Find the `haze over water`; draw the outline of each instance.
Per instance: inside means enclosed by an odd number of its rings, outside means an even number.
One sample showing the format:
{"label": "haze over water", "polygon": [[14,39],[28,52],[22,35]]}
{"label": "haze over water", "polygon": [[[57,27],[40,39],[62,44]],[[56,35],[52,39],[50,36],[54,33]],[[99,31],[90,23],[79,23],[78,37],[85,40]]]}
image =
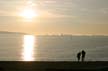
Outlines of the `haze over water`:
{"label": "haze over water", "polygon": [[74,61],[78,60],[76,58],[77,51],[78,52],[84,49],[87,53],[86,57],[86,61],[107,61],[108,59],[108,51],[107,53],[108,47],[108,36],[38,36],[28,35],[14,34],[4,33],[6,34],[1,33],[3,34],[0,34],[0,61]]}

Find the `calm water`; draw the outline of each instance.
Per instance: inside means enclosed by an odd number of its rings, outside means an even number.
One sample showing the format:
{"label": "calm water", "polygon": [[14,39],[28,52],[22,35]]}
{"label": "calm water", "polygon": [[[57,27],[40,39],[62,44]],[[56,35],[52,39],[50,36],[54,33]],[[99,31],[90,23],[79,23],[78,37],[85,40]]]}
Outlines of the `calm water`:
{"label": "calm water", "polygon": [[108,59],[108,37],[106,36],[63,36],[59,37],[55,36],[36,36],[28,35],[12,34],[0,34],[0,61],[76,61],[76,56],[77,52],[81,51],[83,49],[87,52],[86,59],[86,61],[107,61]]}

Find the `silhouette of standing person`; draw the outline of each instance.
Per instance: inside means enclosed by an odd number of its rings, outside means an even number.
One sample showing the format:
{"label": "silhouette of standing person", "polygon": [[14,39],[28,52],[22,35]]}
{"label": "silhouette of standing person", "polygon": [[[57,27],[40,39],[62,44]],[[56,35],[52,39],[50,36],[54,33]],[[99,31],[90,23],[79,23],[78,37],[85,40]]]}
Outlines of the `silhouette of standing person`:
{"label": "silhouette of standing person", "polygon": [[80,61],[81,53],[82,52],[78,52],[77,55],[78,63]]}
{"label": "silhouette of standing person", "polygon": [[82,62],[84,62],[86,53],[83,49],[82,52]]}

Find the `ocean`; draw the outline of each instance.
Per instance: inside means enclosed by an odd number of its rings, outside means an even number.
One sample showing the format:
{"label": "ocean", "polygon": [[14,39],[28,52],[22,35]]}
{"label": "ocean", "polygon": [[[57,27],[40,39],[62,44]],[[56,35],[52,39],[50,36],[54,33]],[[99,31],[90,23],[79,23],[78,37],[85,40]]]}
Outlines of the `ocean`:
{"label": "ocean", "polygon": [[108,59],[108,36],[74,36],[70,35],[70,36],[65,35],[57,36],[51,35],[53,36],[38,36],[28,35],[20,34],[14,33],[16,34],[8,33],[0,33],[0,61],[77,61],[77,57],[76,57],[78,52],[84,50],[86,51],[86,54],[85,61],[107,61]]}

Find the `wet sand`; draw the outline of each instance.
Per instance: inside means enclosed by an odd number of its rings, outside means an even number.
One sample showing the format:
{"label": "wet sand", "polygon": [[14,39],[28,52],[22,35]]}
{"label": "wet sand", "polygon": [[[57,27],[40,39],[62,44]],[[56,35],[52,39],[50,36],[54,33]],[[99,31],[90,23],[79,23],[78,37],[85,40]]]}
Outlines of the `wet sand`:
{"label": "wet sand", "polygon": [[108,71],[108,61],[101,61],[89,62],[91,61],[87,62],[78,62],[64,61],[55,61],[57,62],[51,61],[53,62],[49,61],[51,62],[41,61],[31,61],[27,62],[26,60],[26,62],[22,61],[0,61],[0,71],[81,71],[79,70],[88,71]]}

